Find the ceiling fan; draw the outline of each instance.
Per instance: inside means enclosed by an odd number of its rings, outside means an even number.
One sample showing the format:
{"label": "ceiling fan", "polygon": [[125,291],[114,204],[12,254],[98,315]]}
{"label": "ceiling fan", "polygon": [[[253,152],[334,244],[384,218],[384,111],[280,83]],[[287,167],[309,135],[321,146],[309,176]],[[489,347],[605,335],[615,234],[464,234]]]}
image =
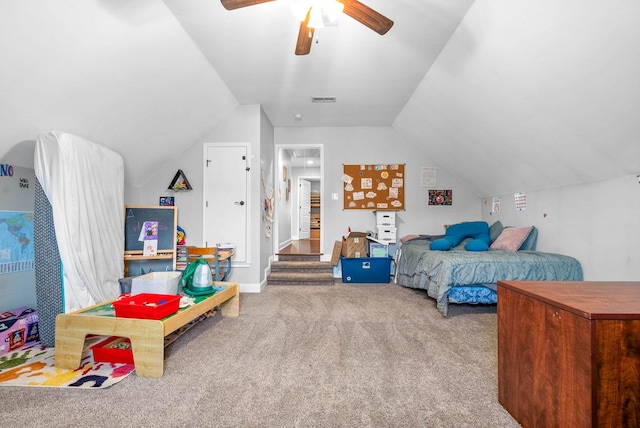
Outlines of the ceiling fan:
{"label": "ceiling fan", "polygon": [[[381,35],[386,34],[393,25],[393,21],[360,2],[356,0],[332,0],[331,3],[337,3],[343,13],[347,15]],[[314,31],[317,25],[313,22],[316,14],[322,12],[318,9],[317,2],[312,1],[302,1],[298,0],[297,3],[304,4],[303,14],[301,20],[295,52],[296,55],[305,55],[310,52]],[[268,2],[275,0],[221,0],[222,5],[228,10],[232,10]]]}

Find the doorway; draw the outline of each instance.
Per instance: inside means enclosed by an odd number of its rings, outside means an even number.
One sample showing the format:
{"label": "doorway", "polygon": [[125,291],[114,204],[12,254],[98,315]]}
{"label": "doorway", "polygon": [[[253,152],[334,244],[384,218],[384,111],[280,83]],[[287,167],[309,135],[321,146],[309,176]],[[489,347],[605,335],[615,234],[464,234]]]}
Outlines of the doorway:
{"label": "doorway", "polygon": [[292,146],[284,145],[276,145],[277,151],[277,180],[281,186],[276,204],[274,227],[274,251],[275,255],[288,253],[321,254],[323,235],[321,219],[323,209],[322,205],[323,183],[323,147],[319,145]]}
{"label": "doorway", "polygon": [[248,170],[248,159],[250,159],[249,145],[242,143],[204,143],[205,162],[203,176],[203,193],[204,197],[203,218],[203,243],[205,247],[229,243],[235,246],[233,265],[242,265],[250,262],[249,254],[250,238],[248,231],[247,213],[250,212],[249,183],[247,178]]}

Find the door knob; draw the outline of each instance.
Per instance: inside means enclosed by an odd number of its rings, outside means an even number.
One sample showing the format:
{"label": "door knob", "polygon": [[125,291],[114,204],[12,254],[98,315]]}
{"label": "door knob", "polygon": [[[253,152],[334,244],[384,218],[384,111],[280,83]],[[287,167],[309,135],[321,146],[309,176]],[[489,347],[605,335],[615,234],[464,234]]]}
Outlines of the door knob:
{"label": "door knob", "polygon": [[241,206],[245,204],[245,203],[244,201],[240,201],[238,202],[234,202],[235,204],[240,205],[241,205]]}

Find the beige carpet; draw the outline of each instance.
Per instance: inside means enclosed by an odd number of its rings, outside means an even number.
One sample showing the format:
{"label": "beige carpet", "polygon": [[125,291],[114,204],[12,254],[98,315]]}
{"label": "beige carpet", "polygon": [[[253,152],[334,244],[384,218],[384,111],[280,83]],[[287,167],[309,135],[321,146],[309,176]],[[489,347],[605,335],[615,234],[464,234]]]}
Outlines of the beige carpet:
{"label": "beige carpet", "polygon": [[281,427],[515,427],[519,426],[497,401],[497,343],[495,306],[452,306],[448,319],[443,317],[422,291],[407,289],[394,284],[338,284],[334,286],[269,286],[263,293],[241,295],[241,316],[235,319],[216,316],[198,324],[166,349],[164,376],[156,380],[132,375],[110,388],[88,392],[64,389],[22,388],[0,388],[0,420],[11,421],[13,426],[32,426]]}

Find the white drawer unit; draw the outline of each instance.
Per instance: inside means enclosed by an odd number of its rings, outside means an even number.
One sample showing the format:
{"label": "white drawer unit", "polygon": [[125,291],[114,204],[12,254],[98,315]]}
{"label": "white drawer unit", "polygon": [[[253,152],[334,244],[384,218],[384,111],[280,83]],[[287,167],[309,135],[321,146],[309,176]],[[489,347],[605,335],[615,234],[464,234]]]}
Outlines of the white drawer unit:
{"label": "white drawer unit", "polygon": [[378,227],[377,232],[377,237],[378,241],[380,241],[388,243],[395,243],[396,241],[396,236],[397,228],[393,227]]}
{"label": "white drawer unit", "polygon": [[396,221],[396,211],[375,211],[376,217],[376,223],[377,227],[386,226],[395,227]]}

